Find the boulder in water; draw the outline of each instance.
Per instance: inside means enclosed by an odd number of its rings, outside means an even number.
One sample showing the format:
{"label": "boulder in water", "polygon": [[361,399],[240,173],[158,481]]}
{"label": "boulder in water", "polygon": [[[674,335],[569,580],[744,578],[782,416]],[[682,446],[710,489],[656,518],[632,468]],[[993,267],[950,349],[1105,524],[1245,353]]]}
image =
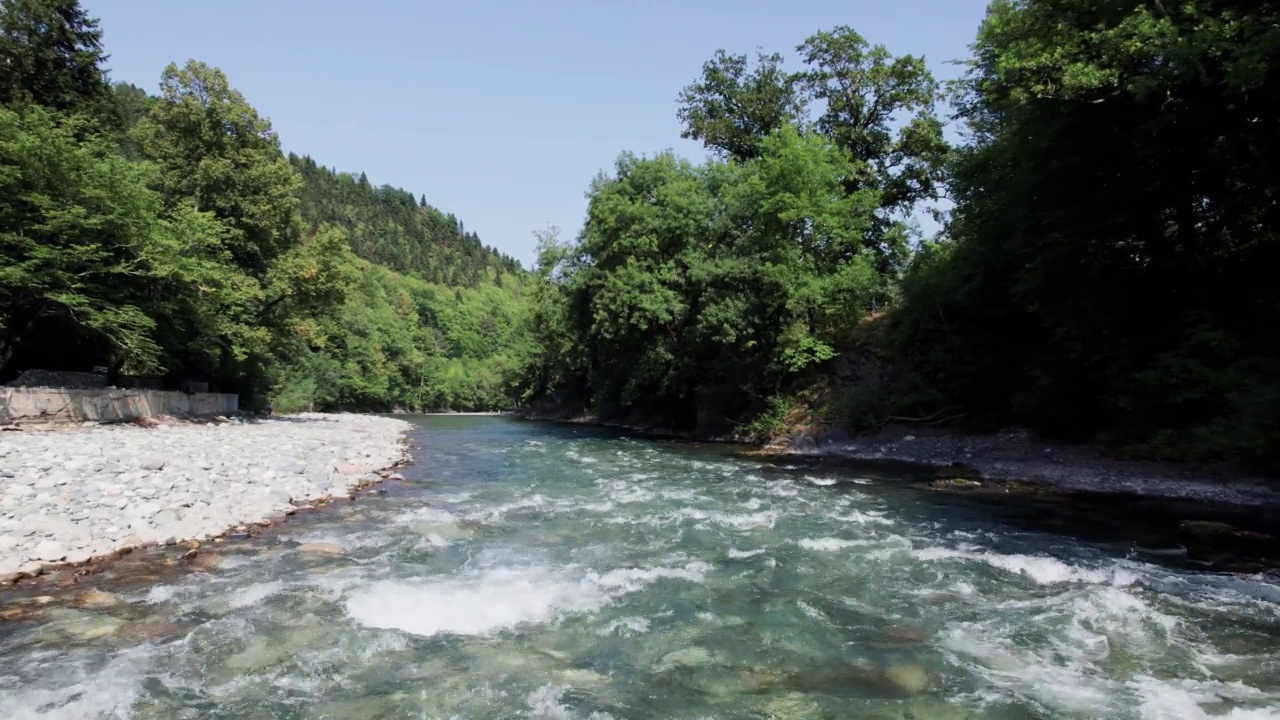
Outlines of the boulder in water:
{"label": "boulder in water", "polygon": [[116,596],[108,592],[96,589],[90,589],[75,595],[70,602],[74,606],[82,608],[98,609],[112,607],[118,605],[120,601]]}
{"label": "boulder in water", "polygon": [[298,552],[330,556],[341,556],[346,554],[345,549],[337,544],[328,542],[310,542],[301,544],[297,548]]}
{"label": "boulder in water", "polygon": [[884,673],[884,677],[890,685],[907,695],[915,695],[925,691],[929,684],[929,676],[921,666],[910,664],[900,664],[892,666]]}
{"label": "boulder in water", "polygon": [[667,654],[661,658],[655,667],[656,672],[665,672],[682,667],[689,667],[705,665],[713,661],[710,654],[705,648],[694,646]]}

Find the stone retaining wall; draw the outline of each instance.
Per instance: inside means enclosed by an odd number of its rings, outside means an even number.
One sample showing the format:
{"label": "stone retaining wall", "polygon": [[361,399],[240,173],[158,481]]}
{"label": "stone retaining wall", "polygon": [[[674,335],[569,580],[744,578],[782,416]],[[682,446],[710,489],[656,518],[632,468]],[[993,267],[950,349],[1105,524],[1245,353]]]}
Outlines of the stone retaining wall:
{"label": "stone retaining wall", "polygon": [[12,388],[0,388],[0,424],[54,424],[93,421],[122,421],[161,416],[214,416],[235,413],[238,409],[238,395],[222,393],[192,393],[139,389]]}

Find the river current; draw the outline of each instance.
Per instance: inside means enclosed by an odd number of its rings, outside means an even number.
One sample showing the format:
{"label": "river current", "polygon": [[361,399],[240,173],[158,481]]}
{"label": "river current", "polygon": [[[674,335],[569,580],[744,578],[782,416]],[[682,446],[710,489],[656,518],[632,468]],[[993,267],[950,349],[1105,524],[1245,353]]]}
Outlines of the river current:
{"label": "river current", "polygon": [[[631,439],[596,430],[547,426],[495,418],[416,418],[407,482],[288,522],[262,539],[224,544],[199,571],[176,569],[142,583],[104,573],[101,592],[75,607],[58,604],[0,624],[0,705],[6,718],[538,718],[559,720],[756,718],[1200,720],[1280,718],[1280,586],[1273,576],[1202,573],[1160,562],[1121,543],[1091,542],[1010,523],[972,503],[850,471],[783,465],[740,456],[725,447]],[[299,552],[298,543],[331,543],[344,552]]]}

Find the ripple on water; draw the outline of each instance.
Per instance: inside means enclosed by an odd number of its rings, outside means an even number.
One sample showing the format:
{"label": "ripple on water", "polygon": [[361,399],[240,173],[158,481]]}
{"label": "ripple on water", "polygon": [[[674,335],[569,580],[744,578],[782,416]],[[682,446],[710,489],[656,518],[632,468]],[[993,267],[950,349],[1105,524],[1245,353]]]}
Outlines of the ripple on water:
{"label": "ripple on water", "polygon": [[620,596],[638,591],[661,579],[675,579],[701,583],[711,566],[693,561],[682,567],[622,568],[602,573],[550,566],[498,567],[442,578],[378,581],[351,593],[344,602],[348,616],[366,627],[402,630],[416,635],[431,636],[442,634],[484,635],[529,624],[545,623],[565,614],[590,612],[601,609]]}
{"label": "ripple on water", "polygon": [[[981,515],[972,506],[948,505],[886,482],[855,490],[838,471],[770,467],[678,446],[561,434],[497,420],[443,420],[415,438],[439,481],[363,502],[352,516],[318,515],[295,529],[286,523],[279,542],[221,551],[207,571],[121,595],[128,600],[92,616],[44,611],[45,633],[33,621],[9,626],[0,653],[0,705],[19,718],[202,717],[216,710],[229,717],[508,717],[636,720],[764,717],[983,720],[1209,720],[1276,720],[1280,688],[1280,594],[1273,577],[1196,574],[1130,560],[1064,536],[1036,535]],[[306,539],[333,542],[349,551],[338,558],[301,555],[288,547]],[[182,628],[162,638],[128,630],[165,623]],[[69,632],[82,620],[93,632]]]}

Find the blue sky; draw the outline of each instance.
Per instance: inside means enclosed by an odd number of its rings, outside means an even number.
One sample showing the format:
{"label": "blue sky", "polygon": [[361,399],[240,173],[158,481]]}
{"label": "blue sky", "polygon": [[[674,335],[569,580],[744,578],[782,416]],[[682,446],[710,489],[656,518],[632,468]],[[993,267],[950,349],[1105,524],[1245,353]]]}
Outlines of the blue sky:
{"label": "blue sky", "polygon": [[693,159],[704,155],[700,145],[681,139],[674,98],[718,48],[750,54],[758,47],[788,54],[811,33],[845,23],[896,54],[923,54],[939,77],[953,77],[959,70],[944,63],[966,57],[987,0],[795,0],[768,2],[752,0],[566,0],[415,2],[408,0],[218,0],[214,2],[159,0],[82,0],[83,7],[101,20],[112,78],[156,91],[163,66],[193,58],[220,67],[260,113],[270,118],[285,148],[344,171],[366,172],[372,183],[400,186],[457,216],[484,241],[528,264],[533,260],[533,231],[554,223],[569,238],[581,228],[588,182],[626,150],[649,154],[669,148]]}

